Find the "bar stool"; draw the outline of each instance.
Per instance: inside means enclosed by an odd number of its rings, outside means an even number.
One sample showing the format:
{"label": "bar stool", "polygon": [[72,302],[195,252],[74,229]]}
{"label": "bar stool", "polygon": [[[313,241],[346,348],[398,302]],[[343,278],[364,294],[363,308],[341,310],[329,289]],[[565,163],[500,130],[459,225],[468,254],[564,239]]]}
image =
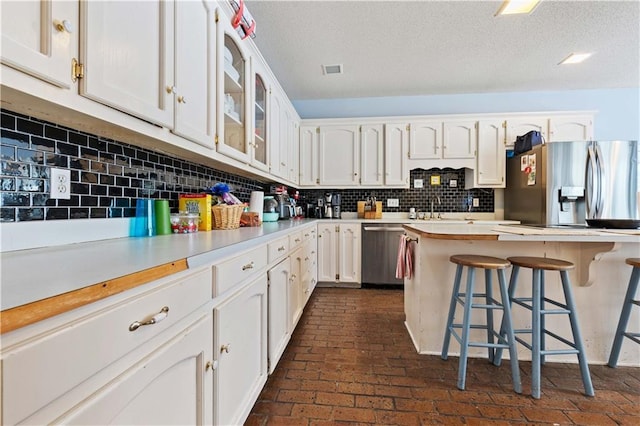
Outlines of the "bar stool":
{"label": "bar stool", "polygon": [[[443,360],[447,360],[451,334],[455,337],[461,345],[457,387],[461,390],[465,389],[468,347],[487,347],[489,360],[497,366],[501,361],[495,357],[495,349],[509,348],[513,386],[515,392],[521,393],[521,382],[517,356],[515,336],[513,332],[510,307],[504,270],[511,264],[504,259],[494,257],[464,254],[451,256],[450,261],[457,265],[441,356]],[[475,268],[485,269],[485,293],[474,293]],[[473,308],[486,309],[486,324],[471,324],[471,312]],[[493,310],[502,310],[505,334],[501,335],[494,327],[493,318]],[[487,342],[470,342],[470,331],[472,329],[487,329]],[[494,299],[492,292],[492,270],[496,270],[498,278],[501,296],[501,303]],[[455,310],[459,302],[463,308],[463,318],[462,323],[454,323]],[[466,292],[460,293],[462,272],[466,265],[467,273]],[[473,297],[484,298],[484,303],[473,303]],[[461,328],[461,335],[456,331]]]}
{"label": "bar stool", "polygon": [[609,366],[614,368],[616,367],[621,348],[623,337],[626,337],[639,344],[640,344],[640,332],[628,332],[626,331],[631,311],[632,305],[640,306],[640,300],[634,300],[640,279],[640,258],[626,258],[625,263],[633,267],[622,309],[616,332],[611,352],[608,363]]}
{"label": "bar stool", "polygon": [[[540,399],[540,367],[545,361],[545,356],[563,354],[577,354],[585,393],[589,396],[595,396],[581,335],[570,280],[567,272],[575,267],[573,263],[557,259],[534,257],[509,257],[508,260],[513,266],[509,287],[509,299],[511,303],[515,303],[532,311],[532,322],[531,329],[515,329],[516,340],[532,351],[532,397]],[[572,342],[547,329],[545,325],[545,316],[551,314],[567,314],[569,317],[573,338]],[[559,271],[566,304],[545,297],[544,271]],[[518,274],[521,267],[532,269],[533,276],[532,283],[532,297],[514,297],[516,289]],[[545,336],[549,336],[567,345],[571,349],[559,349],[549,350],[545,349]],[[532,335],[531,344],[517,336],[522,333],[528,333]],[[501,335],[508,333],[508,326],[504,321],[501,330]],[[498,349],[496,354],[497,359],[501,358],[502,350]],[[546,304],[556,306],[547,308]]]}

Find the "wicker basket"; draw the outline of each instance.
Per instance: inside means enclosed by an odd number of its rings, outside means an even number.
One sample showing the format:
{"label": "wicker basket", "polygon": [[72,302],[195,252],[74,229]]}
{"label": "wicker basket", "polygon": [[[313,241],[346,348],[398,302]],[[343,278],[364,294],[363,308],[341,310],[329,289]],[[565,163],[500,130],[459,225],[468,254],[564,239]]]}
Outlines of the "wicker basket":
{"label": "wicker basket", "polygon": [[213,221],[212,226],[213,229],[236,229],[240,227],[240,219],[245,206],[243,205],[228,205],[220,204],[218,205],[212,206]]}

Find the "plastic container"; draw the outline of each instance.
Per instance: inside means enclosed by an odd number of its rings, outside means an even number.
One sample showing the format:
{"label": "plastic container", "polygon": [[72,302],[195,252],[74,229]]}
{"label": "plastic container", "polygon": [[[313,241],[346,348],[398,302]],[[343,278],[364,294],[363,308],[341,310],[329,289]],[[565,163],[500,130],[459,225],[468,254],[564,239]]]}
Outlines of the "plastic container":
{"label": "plastic container", "polygon": [[199,218],[199,214],[187,213],[182,212],[178,214],[172,214],[170,218],[171,224],[171,229],[173,233],[194,233],[198,231]]}
{"label": "plastic container", "polygon": [[279,217],[279,214],[276,212],[263,212],[263,222],[274,222],[278,221]]}

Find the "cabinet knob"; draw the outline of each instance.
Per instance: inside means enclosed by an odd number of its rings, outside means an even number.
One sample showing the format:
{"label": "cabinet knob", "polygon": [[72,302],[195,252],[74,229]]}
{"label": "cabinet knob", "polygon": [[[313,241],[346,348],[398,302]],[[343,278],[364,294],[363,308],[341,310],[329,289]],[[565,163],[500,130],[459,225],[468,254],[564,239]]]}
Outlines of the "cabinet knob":
{"label": "cabinet knob", "polygon": [[177,103],[182,103],[186,104],[186,98],[183,96],[178,96],[177,101],[179,102]]}
{"label": "cabinet knob", "polygon": [[215,365],[214,362],[210,361],[208,361],[205,365],[205,371],[213,370],[215,369]]}
{"label": "cabinet knob", "polygon": [[176,89],[175,86],[165,86],[167,87],[165,89],[168,94],[176,93],[175,92]]}
{"label": "cabinet knob", "polygon": [[222,345],[220,349],[220,353],[224,353],[222,352],[229,353],[230,351],[230,343]]}
{"label": "cabinet knob", "polygon": [[57,31],[62,32],[73,33],[73,26],[70,21],[66,20],[61,21],[55,20],[54,25]]}
{"label": "cabinet knob", "polygon": [[168,316],[169,308],[168,306],[164,306],[159,312],[154,315],[150,319],[143,321],[135,321],[129,325],[129,330],[132,332],[143,326],[152,325],[160,322]]}

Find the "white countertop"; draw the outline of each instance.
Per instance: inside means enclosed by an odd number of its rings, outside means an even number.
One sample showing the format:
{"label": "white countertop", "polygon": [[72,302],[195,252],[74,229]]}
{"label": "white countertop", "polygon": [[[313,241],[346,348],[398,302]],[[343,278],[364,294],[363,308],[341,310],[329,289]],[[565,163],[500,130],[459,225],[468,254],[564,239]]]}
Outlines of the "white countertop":
{"label": "white countertop", "polygon": [[484,236],[495,236],[495,239],[502,241],[555,241],[578,242],[615,242],[634,243],[638,244],[638,251],[640,256],[640,230],[612,230],[578,229],[537,228],[524,225],[508,225],[493,223],[485,223],[478,221],[471,225],[467,223],[447,223],[443,224],[423,223],[405,223],[405,228],[421,233],[437,236],[466,236],[470,238]]}
{"label": "white countertop", "polygon": [[264,224],[260,227],[241,228],[236,230],[219,230],[189,234],[177,234],[151,237],[121,238],[7,252],[0,254],[1,279],[0,294],[0,310],[5,310],[54,296],[186,258],[190,268],[213,262],[234,252],[258,245],[301,226],[312,224],[316,220],[291,220]]}

